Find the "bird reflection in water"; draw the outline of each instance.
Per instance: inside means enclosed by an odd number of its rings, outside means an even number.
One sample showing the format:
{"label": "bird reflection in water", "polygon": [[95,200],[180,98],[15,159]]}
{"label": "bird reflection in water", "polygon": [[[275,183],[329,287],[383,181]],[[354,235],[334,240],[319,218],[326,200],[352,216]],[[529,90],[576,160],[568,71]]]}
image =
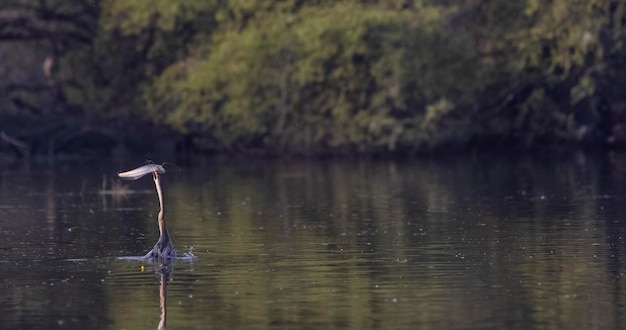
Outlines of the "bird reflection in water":
{"label": "bird reflection in water", "polygon": [[171,267],[166,268],[160,268],[158,272],[160,275],[160,286],[159,288],[160,306],[161,315],[160,313],[160,320],[157,329],[160,330],[166,330],[167,309],[166,311],[167,284],[170,278]]}
{"label": "bird reflection in water", "polygon": [[[173,269],[171,262],[169,265],[158,264],[151,264],[156,267],[154,267],[154,272],[158,275],[160,280],[159,285],[159,295],[160,317],[158,325],[156,330],[162,330],[166,329],[167,313],[166,303],[167,301],[167,287],[168,283],[171,279],[170,275]],[[145,266],[141,266],[141,271],[144,272],[145,270]]]}

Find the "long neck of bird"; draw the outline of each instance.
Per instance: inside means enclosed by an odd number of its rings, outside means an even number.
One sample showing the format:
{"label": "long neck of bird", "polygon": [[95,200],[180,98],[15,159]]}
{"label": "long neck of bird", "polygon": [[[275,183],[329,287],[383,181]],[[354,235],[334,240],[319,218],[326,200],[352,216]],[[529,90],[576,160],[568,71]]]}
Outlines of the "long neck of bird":
{"label": "long neck of bird", "polygon": [[153,172],[153,177],[155,184],[158,196],[160,208],[160,210],[158,214],[158,222],[160,234],[161,239],[162,238],[168,235],[164,220],[164,214],[163,199],[161,186],[159,176],[156,172]]}

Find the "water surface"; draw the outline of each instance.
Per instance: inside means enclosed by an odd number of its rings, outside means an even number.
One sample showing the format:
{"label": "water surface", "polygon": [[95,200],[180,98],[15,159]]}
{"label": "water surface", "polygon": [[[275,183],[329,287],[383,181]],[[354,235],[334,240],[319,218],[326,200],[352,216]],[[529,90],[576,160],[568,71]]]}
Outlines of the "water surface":
{"label": "water surface", "polygon": [[623,284],[626,225],[626,162],[618,154],[594,158],[580,156],[559,159],[470,157],[445,160],[385,161],[283,162],[217,163],[199,160],[171,170],[163,176],[167,225],[179,253],[192,250],[197,259],[175,263],[166,275],[150,264],[118,257],[144,255],[158,239],[156,220],[158,205],[152,180],[147,177],[135,182],[110,182],[117,171],[141,164],[121,162],[58,162],[44,165],[6,164],[0,167],[0,329],[157,329],[164,316],[169,329],[494,329],[617,329],[626,322],[626,294]]}

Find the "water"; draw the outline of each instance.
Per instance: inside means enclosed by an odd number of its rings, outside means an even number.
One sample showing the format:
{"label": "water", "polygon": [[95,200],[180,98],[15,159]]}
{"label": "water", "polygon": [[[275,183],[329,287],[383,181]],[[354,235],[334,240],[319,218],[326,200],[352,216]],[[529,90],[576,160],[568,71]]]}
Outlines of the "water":
{"label": "water", "polygon": [[590,158],[580,156],[557,159],[462,158],[445,160],[397,161],[272,162],[220,163],[201,161],[183,165],[180,173],[173,167],[163,177],[167,225],[179,253],[193,251],[197,259],[176,262],[169,273],[160,272],[153,264],[118,258],[144,255],[158,239],[156,220],[158,204],[152,181],[149,177],[112,188],[102,186],[103,174],[109,180],[117,171],[141,164],[136,162],[78,162],[41,165],[6,164],[0,167],[0,329],[156,329],[165,320],[168,329],[534,329],[619,329],[626,321],[626,284],[623,278],[626,229],[626,158],[619,155]]}

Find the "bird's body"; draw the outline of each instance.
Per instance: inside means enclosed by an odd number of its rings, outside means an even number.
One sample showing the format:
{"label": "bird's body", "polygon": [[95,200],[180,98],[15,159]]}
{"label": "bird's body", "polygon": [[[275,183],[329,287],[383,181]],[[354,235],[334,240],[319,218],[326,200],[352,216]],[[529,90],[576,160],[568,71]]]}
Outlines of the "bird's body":
{"label": "bird's body", "polygon": [[154,246],[152,250],[147,253],[144,257],[145,258],[157,260],[175,259],[177,255],[172,242],[166,229],[164,234],[161,235],[158,241]]}
{"label": "bird's body", "polygon": [[125,179],[136,180],[150,173],[152,173],[158,196],[160,208],[158,216],[158,223],[160,235],[159,239],[151,251],[146,254],[144,258],[153,260],[161,263],[173,260],[177,255],[173,245],[172,241],[165,225],[164,215],[163,198],[159,174],[164,174],[165,170],[162,165],[148,164],[133,170],[121,173],[117,173],[119,177]]}

